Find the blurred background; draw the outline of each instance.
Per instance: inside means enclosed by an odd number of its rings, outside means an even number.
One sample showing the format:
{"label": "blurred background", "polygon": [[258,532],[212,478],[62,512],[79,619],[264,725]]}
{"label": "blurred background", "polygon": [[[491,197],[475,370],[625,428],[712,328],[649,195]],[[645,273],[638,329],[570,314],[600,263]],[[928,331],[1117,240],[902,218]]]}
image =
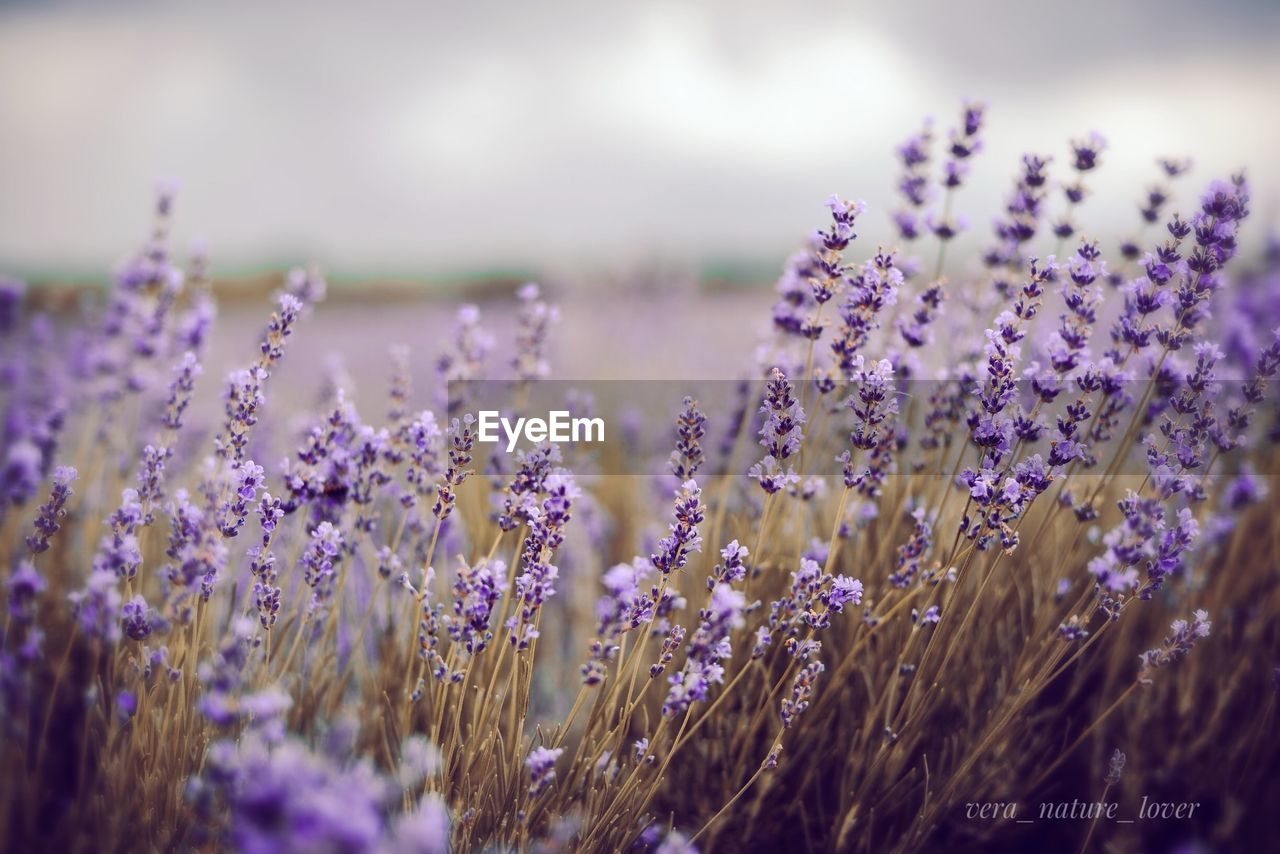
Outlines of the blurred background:
{"label": "blurred background", "polygon": [[1136,202],[1160,155],[1194,155],[1197,164],[1184,193],[1225,172],[1247,166],[1255,187],[1256,231],[1274,212],[1280,125],[1274,106],[1280,83],[1280,3],[1258,0],[1145,2],[860,4],[716,2],[695,3],[327,2],[237,2],[9,2],[0,4],[0,267],[33,278],[100,279],[146,235],[156,179],[178,185],[175,239],[208,241],[216,273],[234,277],[314,259],[339,280],[438,283],[532,274],[597,285],[717,278],[766,284],[805,234],[824,221],[823,199],[832,192],[872,203],[861,232],[865,242],[889,239],[897,144],[930,115],[944,134],[966,97],[989,103],[986,146],[956,207],[972,225],[956,247],[959,258],[982,243],[1023,150],[1065,157],[1068,140],[1097,129],[1111,142],[1080,221],[1086,232],[1117,234],[1136,222]]}

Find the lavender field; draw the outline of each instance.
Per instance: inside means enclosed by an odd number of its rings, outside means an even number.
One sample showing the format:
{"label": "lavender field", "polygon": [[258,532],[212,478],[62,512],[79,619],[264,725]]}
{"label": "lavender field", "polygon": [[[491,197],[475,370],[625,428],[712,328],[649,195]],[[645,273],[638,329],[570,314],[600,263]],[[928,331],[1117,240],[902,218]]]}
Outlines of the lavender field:
{"label": "lavender field", "polygon": [[[1188,159],[1159,159],[1126,231],[1093,235],[1079,225],[1113,150],[1095,133],[1013,162],[997,211],[970,209],[970,167],[998,128],[973,101],[952,118],[907,137],[893,153],[894,198],[812,200],[814,230],[780,266],[775,290],[606,295],[530,283],[470,305],[428,297],[392,303],[329,301],[322,271],[304,266],[280,276],[274,296],[218,309],[217,258],[190,254],[170,238],[183,198],[161,190],[153,224],[104,290],[55,311],[48,290],[8,278],[0,285],[4,628],[0,675],[0,833],[8,850],[475,851],[995,850],[1252,850],[1274,838],[1280,547],[1273,495],[1280,437],[1280,246],[1255,236],[1249,177],[1201,174]],[[478,402],[498,389],[503,417],[545,415],[546,404],[604,421],[606,443],[484,443]],[[964,214],[993,223],[974,258],[948,254]],[[872,246],[857,235],[872,218],[893,224],[892,242]]]}

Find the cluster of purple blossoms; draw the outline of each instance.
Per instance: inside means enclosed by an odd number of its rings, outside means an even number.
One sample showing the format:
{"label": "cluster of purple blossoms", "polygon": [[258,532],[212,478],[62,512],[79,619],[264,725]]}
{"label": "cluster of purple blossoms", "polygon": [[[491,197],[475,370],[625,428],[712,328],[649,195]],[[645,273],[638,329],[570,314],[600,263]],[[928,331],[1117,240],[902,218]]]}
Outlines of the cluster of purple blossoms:
{"label": "cluster of purple blossoms", "polygon": [[401,496],[401,503],[405,510],[415,506],[430,494],[436,478],[443,474],[440,461],[443,450],[443,433],[440,429],[433,414],[429,411],[423,411],[415,418],[404,423],[398,433],[402,445],[407,448],[408,464],[405,468],[404,477],[409,488]]}
{"label": "cluster of purple blossoms", "polygon": [[701,500],[701,490],[694,479],[689,479],[681,485],[674,499],[673,513],[674,521],[669,524],[669,534],[658,541],[656,552],[650,556],[650,563],[665,576],[681,569],[686,565],[689,555],[701,551],[702,541],[698,527],[705,519],[705,509]]}
{"label": "cluster of purple blossoms", "polygon": [[553,443],[544,443],[528,450],[517,450],[516,455],[516,472],[501,493],[495,493],[493,501],[502,503],[495,516],[500,528],[504,532],[513,530],[522,523],[527,523],[538,513],[538,498],[545,490],[546,477],[555,472],[561,471],[560,464],[563,460],[559,447]]}
{"label": "cluster of purple blossoms", "polygon": [[1037,453],[1014,464],[1008,475],[1003,477],[993,467],[985,467],[979,470],[967,469],[960,475],[960,481],[968,490],[971,507],[963,516],[960,526],[961,533],[974,542],[979,551],[988,549],[993,539],[998,538],[1000,547],[1006,551],[1015,550],[1019,542],[1019,535],[1014,524],[1038,496],[1044,492],[1060,473],[1047,465]]}
{"label": "cluster of purple blossoms", "polygon": [[500,560],[482,561],[473,567],[462,567],[453,586],[453,619],[449,625],[448,632],[453,641],[461,645],[469,655],[474,656],[484,651],[494,636],[490,625],[497,602],[501,599],[506,573],[506,563]]}
{"label": "cluster of purple blossoms", "polygon": [[494,337],[480,326],[481,313],[477,306],[468,304],[459,308],[456,317],[452,350],[441,355],[436,364],[437,374],[440,380],[441,404],[448,416],[455,416],[467,408],[469,384],[483,375],[484,365],[494,346]]}
{"label": "cluster of purple blossoms", "polygon": [[804,410],[794,395],[791,383],[780,369],[775,368],[768,382],[763,403],[759,411],[763,418],[763,424],[759,432],[761,446],[766,450],[766,456],[749,470],[749,475],[757,479],[762,489],[771,495],[799,481],[799,476],[786,463],[789,458],[799,452],[802,442],[802,429],[805,422]]}
{"label": "cluster of purple blossoms", "polygon": [[185,489],[178,489],[169,505],[170,531],[166,555],[172,562],[163,569],[161,574],[169,584],[169,602],[176,606],[198,587],[201,597],[207,601],[220,574],[228,559],[228,549],[216,525],[208,523],[210,513],[195,504]]}
{"label": "cluster of purple blossoms", "polygon": [[38,554],[50,549],[50,539],[60,528],[60,522],[67,515],[66,504],[72,493],[71,484],[79,477],[74,467],[59,466],[54,473],[49,498],[38,510],[32,533],[25,539],[31,554]]}
{"label": "cluster of purple blossoms", "polygon": [[555,762],[563,752],[563,748],[548,748],[544,746],[533,749],[526,759],[526,765],[530,773],[531,780],[528,792],[530,797],[536,797],[555,781]]}
{"label": "cluster of purple blossoms", "polygon": [[830,613],[842,613],[846,605],[861,603],[863,588],[861,581],[844,576],[827,574],[816,561],[802,557],[799,570],[791,573],[791,582],[787,595],[771,603],[767,632],[757,632],[757,645],[752,657],[759,657],[770,643],[780,635],[788,654],[799,660],[807,660],[817,653],[821,646],[819,641],[811,639],[800,640],[798,636],[804,627],[815,633],[830,626]]}
{"label": "cluster of purple blossoms", "polygon": [[[963,185],[970,169],[969,160],[982,149],[982,141],[980,136],[986,107],[979,103],[968,103],[963,110],[960,124],[950,131],[946,159],[943,165],[942,184],[946,190],[948,201],[953,190]],[[936,238],[944,243],[951,240],[964,230],[965,225],[962,220],[951,215],[946,204],[940,213],[926,215],[925,224]]]}
{"label": "cluster of purple blossoms", "polygon": [[139,594],[124,604],[121,610],[122,627],[125,636],[139,642],[146,640],[152,633],[155,627],[153,623],[153,612],[143,596]]}
{"label": "cluster of purple blossoms", "polygon": [[1012,191],[1005,202],[1005,216],[994,223],[996,242],[983,253],[984,264],[994,273],[993,286],[1000,297],[1009,297],[1015,285],[1006,278],[1006,272],[1020,271],[1024,265],[1024,248],[1037,234],[1043,217],[1048,180],[1046,172],[1050,159],[1027,153],[1022,159],[1022,166]]}
{"label": "cluster of purple blossoms", "polygon": [[136,531],[143,518],[143,514],[137,491],[126,487],[122,492],[120,505],[107,520],[111,532],[103,536],[93,560],[93,571],[111,573],[114,577],[133,579],[143,562]]}
{"label": "cluster of purple blossoms", "polygon": [[456,418],[452,420],[448,433],[448,465],[442,479],[436,486],[437,498],[432,510],[437,520],[443,521],[451,514],[456,502],[456,490],[474,471],[468,468],[473,458],[472,454],[476,435],[473,426],[476,420],[469,412],[460,419]]}
{"label": "cluster of purple blossoms", "polygon": [[1280,327],[1272,330],[1272,339],[1269,345],[1259,347],[1254,357],[1250,376],[1240,391],[1239,399],[1233,400],[1227,409],[1225,422],[1221,418],[1213,431],[1213,438],[1219,453],[1227,453],[1247,444],[1249,432],[1257,405],[1262,402],[1270,381],[1280,369]]}
{"label": "cluster of purple blossoms", "polygon": [[747,570],[744,561],[749,555],[748,549],[740,545],[737,540],[732,540],[720,553],[723,561],[715,565],[707,579],[707,587],[709,591],[714,590],[716,586],[741,581],[746,577]]}
{"label": "cluster of purple blossoms", "polygon": [[921,573],[922,563],[932,544],[932,524],[927,517],[924,507],[919,507],[913,513],[914,525],[912,533],[907,542],[898,547],[894,571],[889,577],[890,584],[898,588],[907,588]]}
{"label": "cluster of purple blossoms", "polygon": [[880,251],[860,269],[858,274],[850,278],[847,296],[840,308],[841,325],[830,346],[836,360],[841,379],[845,379],[854,369],[855,358],[872,333],[879,325],[879,316],[884,309],[895,304],[898,292],[904,281],[904,275],[893,252]]}
{"label": "cluster of purple blossoms", "polygon": [[1244,175],[1237,175],[1230,182],[1214,181],[1201,198],[1201,209],[1191,219],[1188,225],[1194,235],[1196,246],[1185,260],[1187,274],[1183,276],[1175,294],[1173,305],[1176,320],[1171,324],[1160,327],[1156,333],[1157,340],[1168,350],[1179,350],[1184,341],[1209,314],[1209,300],[1222,284],[1221,268],[1238,252],[1237,233],[1240,225],[1248,216],[1249,190]]}
{"label": "cluster of purple blossoms", "polygon": [[559,309],[542,300],[539,286],[531,282],[522,286],[517,293],[521,304],[518,314],[519,328],[516,337],[516,352],[512,365],[517,379],[523,383],[546,378],[551,373],[547,357],[550,327],[560,319]]}
{"label": "cluster of purple blossoms", "polygon": [[821,661],[815,660],[806,663],[796,674],[792,682],[791,696],[782,698],[780,706],[780,714],[784,729],[790,728],[797,717],[809,707],[817,677],[826,670]]}
{"label": "cluster of purple blossoms", "polygon": [[243,526],[250,507],[258,499],[258,493],[265,483],[265,474],[263,468],[249,459],[236,466],[232,478],[231,493],[220,509],[219,529],[224,537],[236,537]]}
{"label": "cluster of purple blossoms", "polygon": [[1019,343],[1026,336],[1026,327],[1036,316],[1042,301],[1045,285],[1055,273],[1056,267],[1051,258],[1049,263],[1042,266],[1033,260],[1027,276],[1011,309],[1003,311],[996,319],[994,326],[985,331],[985,379],[973,389],[978,405],[972,408],[967,418],[971,441],[981,450],[984,469],[999,466],[1012,449],[1015,435],[1015,417],[1005,410],[1016,400],[1018,388],[1018,363],[1021,358]]}
{"label": "cluster of purple blossoms", "polygon": [[1146,651],[1140,655],[1141,668],[1138,679],[1142,684],[1150,684],[1152,680],[1152,673],[1155,669],[1166,666],[1179,660],[1187,655],[1199,639],[1206,637],[1210,634],[1211,625],[1208,613],[1203,610],[1196,610],[1190,623],[1181,619],[1174,621],[1170,628],[1170,635],[1166,637],[1160,647]]}
{"label": "cluster of purple blossoms", "polygon": [[657,678],[672,661],[676,653],[683,644],[686,632],[683,626],[676,624],[668,628],[659,651],[658,660],[650,666],[649,673],[651,679]]}
{"label": "cluster of purple blossoms", "polygon": [[893,364],[887,360],[881,360],[868,367],[864,366],[863,356],[858,353],[851,362],[849,380],[856,387],[845,403],[853,415],[854,425],[849,437],[855,451],[845,451],[835,459],[842,464],[844,485],[848,489],[857,488],[861,494],[871,497],[878,495],[882,482],[891,469],[893,452],[897,437],[893,428],[899,409],[893,378]]}
{"label": "cluster of purple blossoms", "polygon": [[947,295],[941,284],[933,283],[917,294],[914,299],[914,307],[910,315],[898,318],[895,323],[896,328],[904,342],[911,348],[921,348],[933,343],[932,325],[939,315],[940,308]]}
{"label": "cluster of purple blossoms", "polygon": [[931,199],[931,190],[928,169],[933,139],[931,124],[927,121],[921,131],[904,141],[897,149],[897,154],[902,166],[902,173],[896,186],[906,205],[894,214],[894,222],[901,238],[909,243],[920,237],[920,212]]}
{"label": "cluster of purple blossoms", "polygon": [[342,758],[310,751],[300,742],[290,739],[275,743],[260,737],[237,742],[229,739],[212,744],[204,774],[193,783],[188,795],[198,813],[212,820],[215,815],[225,815],[222,833],[225,846],[256,854],[277,851],[375,851],[444,850],[418,846],[447,838],[448,816],[440,814],[438,800],[425,796],[418,809],[403,816],[389,832],[384,816],[396,791],[392,783],[384,778],[366,761],[351,763]]}
{"label": "cluster of purple blossoms", "polygon": [[[1144,225],[1153,225],[1161,221],[1166,206],[1172,197],[1172,191],[1169,182],[1187,173],[1193,164],[1190,158],[1179,158],[1166,157],[1156,160],[1163,180],[1148,187],[1138,205],[1139,211]],[[1127,262],[1135,262],[1141,258],[1142,252],[1136,239],[1129,239],[1121,242],[1119,249],[1121,255]],[[1117,286],[1124,283],[1123,276],[1115,275],[1109,280]]]}
{"label": "cluster of purple blossoms", "polygon": [[1106,149],[1106,140],[1096,132],[1091,132],[1088,136],[1071,142],[1072,153],[1071,164],[1076,176],[1075,181],[1064,185],[1063,190],[1068,205],[1066,213],[1053,227],[1054,234],[1061,240],[1070,239],[1076,232],[1076,227],[1072,220],[1072,211],[1082,203],[1087,194],[1087,189],[1084,182],[1084,176],[1099,166],[1102,152]]}
{"label": "cluster of purple blossoms", "polygon": [[573,502],[579,497],[580,491],[572,476],[566,472],[555,472],[547,476],[544,482],[546,495],[537,514],[530,522],[521,557],[523,571],[515,578],[515,592],[520,604],[519,612],[508,619],[509,640],[514,649],[526,650],[538,635],[536,623],[542,604],[555,593],[554,585],[560,570],[549,561],[562,544],[565,526],[570,519]]}
{"label": "cluster of purple blossoms", "polygon": [[1144,438],[1148,467],[1160,496],[1167,499],[1178,493],[1186,493],[1190,501],[1198,501],[1202,496],[1201,484],[1190,473],[1199,471],[1206,464],[1206,455],[1214,435],[1219,431],[1215,411],[1219,389],[1216,383],[1216,366],[1224,355],[1218,346],[1207,341],[1195,344],[1196,362],[1191,371],[1184,376],[1184,386],[1167,397],[1167,404],[1173,414],[1166,412],[1161,416],[1158,431],[1164,442],[1149,432]]}
{"label": "cluster of purple blossoms", "polygon": [[260,345],[260,356],[256,363],[246,369],[235,372],[228,379],[225,403],[225,419],[221,433],[216,440],[216,448],[219,455],[237,463],[242,462],[252,427],[257,423],[258,411],[264,402],[263,387],[273,367],[283,356],[284,347],[303,308],[302,300],[289,293],[283,293],[278,298],[278,308],[270,317]]}
{"label": "cluster of purple blossoms", "polygon": [[1104,536],[1105,551],[1091,560],[1087,566],[1100,590],[1112,595],[1128,593],[1139,587],[1138,568],[1145,569],[1147,578],[1137,593],[1146,600],[1160,588],[1165,580],[1182,569],[1182,556],[1189,550],[1199,534],[1199,524],[1189,508],[1181,508],[1171,526],[1166,522],[1164,502],[1158,498],[1143,498],[1130,490],[1117,504],[1124,519]]}
{"label": "cluster of purple blossoms", "polygon": [[256,510],[262,534],[260,544],[249,550],[251,574],[254,578],[253,595],[260,622],[264,630],[270,630],[274,625],[280,610],[282,591],[277,582],[276,560],[271,548],[279,523],[285,514],[282,501],[264,492]]}
{"label": "cluster of purple blossoms", "polygon": [[699,611],[699,623],[689,642],[685,664],[680,671],[669,676],[670,688],[661,712],[670,717],[686,710],[694,703],[705,700],[712,685],[723,683],[724,667],[720,662],[731,657],[732,649],[730,641],[731,633],[745,624],[743,617],[746,601],[744,594],[725,583],[717,583],[711,590],[709,605]]}
{"label": "cluster of purple blossoms", "polygon": [[637,557],[630,563],[617,564],[605,573],[602,579],[606,592],[596,603],[597,636],[592,643],[588,660],[581,669],[584,684],[593,685],[602,681],[608,664],[618,652],[617,639],[627,632],[652,623],[660,611],[669,612],[675,605],[678,597],[670,591],[648,582],[656,570],[648,559]]}
{"label": "cluster of purple blossoms", "polygon": [[973,101],[963,107],[961,124],[949,132],[948,158],[944,165],[943,185],[949,189],[961,186],[968,172],[968,161],[982,149],[982,142],[980,135],[985,114],[985,105]]}
{"label": "cluster of purple blossoms", "polygon": [[312,589],[312,595],[308,610],[308,614],[326,606],[332,596],[334,587],[335,565],[341,558],[345,543],[341,530],[337,528],[330,522],[324,520],[310,534],[309,540],[300,560],[304,575],[304,582]]}
{"label": "cluster of purple blossoms", "polygon": [[[845,201],[833,194],[826,202],[832,216],[832,223],[827,230],[819,230],[815,236],[814,244],[815,250],[809,270],[810,276],[808,281],[814,303],[821,307],[844,289],[848,269],[843,260],[842,253],[857,236],[853,230],[858,216],[865,210],[865,203]],[[811,340],[821,337],[824,326],[816,313],[800,327],[802,336]]]}
{"label": "cluster of purple blossoms", "polygon": [[821,248],[819,233],[815,231],[809,238],[804,249],[793,254],[787,260],[775,287],[779,297],[772,309],[773,326],[785,335],[808,340],[807,329],[813,322],[817,312],[817,306],[810,281],[818,274],[813,261]]}
{"label": "cluster of purple blossoms", "polygon": [[683,399],[682,410],[677,421],[677,444],[669,459],[668,466],[670,471],[681,483],[694,477],[705,460],[705,456],[700,441],[705,435],[707,419],[699,409],[697,401],[687,396]]}

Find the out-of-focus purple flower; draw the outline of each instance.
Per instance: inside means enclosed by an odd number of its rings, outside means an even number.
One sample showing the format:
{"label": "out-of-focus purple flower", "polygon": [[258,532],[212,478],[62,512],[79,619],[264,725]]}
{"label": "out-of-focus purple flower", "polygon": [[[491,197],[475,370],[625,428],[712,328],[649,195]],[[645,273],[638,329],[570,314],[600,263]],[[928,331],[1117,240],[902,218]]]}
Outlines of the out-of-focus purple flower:
{"label": "out-of-focus purple flower", "polygon": [[516,338],[516,352],[512,365],[518,380],[525,382],[546,378],[551,372],[547,357],[550,327],[558,322],[560,315],[558,307],[550,305],[542,299],[539,286],[533,282],[522,285],[517,294],[520,304],[518,315],[519,328]]}
{"label": "out-of-focus purple flower", "polygon": [[122,623],[125,636],[133,640],[141,642],[145,640],[152,634],[153,628],[151,608],[142,595],[138,594],[122,606]]}
{"label": "out-of-focus purple flower", "polygon": [[443,798],[434,792],[423,796],[414,810],[398,818],[393,825],[390,838],[382,848],[388,854],[448,854],[451,826],[449,809]]}
{"label": "out-of-focus purple flower", "polygon": [[46,587],[45,581],[31,561],[25,559],[19,562],[5,583],[9,601],[8,612],[11,620],[20,625],[28,625],[34,622],[36,614],[36,600]]}
{"label": "out-of-focus purple flower", "polygon": [[563,748],[548,748],[544,746],[533,749],[528,756],[525,763],[530,773],[531,782],[528,790],[530,797],[536,797],[555,781],[555,762],[563,752]]}
{"label": "out-of-focus purple flower", "polygon": [[1108,786],[1116,785],[1120,782],[1126,763],[1126,755],[1118,749],[1115,749],[1110,757],[1105,781]]}
{"label": "out-of-focus purple flower", "polygon": [[1204,610],[1196,610],[1190,622],[1180,619],[1171,624],[1170,633],[1164,640],[1160,647],[1146,651],[1140,656],[1141,666],[1139,680],[1144,684],[1150,684],[1152,680],[1152,672],[1156,669],[1174,663],[1187,655],[1198,640],[1209,636],[1211,627],[1208,613]]}
{"label": "out-of-focus purple flower", "polygon": [[212,789],[226,807],[228,844],[249,854],[318,851],[373,851],[383,842],[384,830],[383,810],[392,788],[367,762],[345,765],[290,739],[272,748],[252,739],[239,744],[232,741],[217,742],[210,750],[203,778],[194,786],[191,795],[198,800],[205,786]]}
{"label": "out-of-focus purple flower", "polygon": [[924,556],[932,545],[932,526],[922,506],[913,513],[914,524],[913,531],[908,541],[898,548],[894,571],[888,578],[893,587],[904,588],[910,585],[920,572]]}
{"label": "out-of-focus purple flower", "polygon": [[108,644],[113,644],[120,640],[121,632],[119,617],[121,597],[117,587],[117,574],[109,570],[94,569],[89,574],[84,587],[69,594],[68,598],[81,630],[87,636],[96,638]]}
{"label": "out-of-focus purple flower", "polygon": [[143,560],[135,530],[144,517],[137,491],[128,487],[122,491],[120,507],[107,519],[111,532],[103,536],[93,560],[94,571],[111,572],[121,578],[134,578]]}
{"label": "out-of-focus purple flower", "polygon": [[494,346],[494,337],[480,326],[481,313],[477,306],[469,304],[460,307],[456,315],[453,346],[451,350],[441,355],[436,362],[436,371],[441,382],[441,398],[439,402],[444,409],[447,417],[456,416],[465,410],[469,402],[468,393],[469,383],[482,377],[485,362]]}

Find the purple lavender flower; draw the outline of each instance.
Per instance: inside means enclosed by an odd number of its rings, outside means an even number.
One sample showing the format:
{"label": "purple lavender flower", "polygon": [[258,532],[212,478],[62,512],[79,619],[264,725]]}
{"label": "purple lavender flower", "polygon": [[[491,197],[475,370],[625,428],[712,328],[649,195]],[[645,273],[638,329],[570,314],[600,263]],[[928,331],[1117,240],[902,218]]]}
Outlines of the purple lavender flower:
{"label": "purple lavender flower", "polygon": [[121,628],[118,617],[121,605],[121,597],[117,587],[117,575],[112,571],[95,569],[90,572],[83,588],[67,595],[81,630],[88,636],[96,638],[108,644],[114,644],[120,640]]}
{"label": "purple lavender flower", "polygon": [[441,381],[443,396],[440,402],[448,416],[455,416],[465,410],[468,403],[468,384],[482,376],[485,362],[494,346],[494,337],[480,326],[481,313],[477,306],[468,304],[460,307],[457,311],[452,349],[439,357],[436,364],[436,371]]}
{"label": "purple lavender flower", "polygon": [[781,700],[781,717],[784,728],[790,728],[797,717],[809,707],[817,677],[825,670],[825,666],[820,661],[814,660],[805,664],[793,678],[791,694]]}
{"label": "purple lavender flower", "polygon": [[1106,785],[1111,786],[1116,785],[1120,782],[1126,763],[1126,755],[1118,749],[1115,749],[1108,762],[1108,770],[1105,779]]}
{"label": "purple lavender flower", "polygon": [[555,762],[563,752],[563,748],[555,748],[539,747],[533,749],[528,756],[525,763],[530,773],[531,781],[528,791],[530,797],[536,797],[555,781]]}
{"label": "purple lavender flower", "polygon": [[259,490],[264,486],[264,469],[251,460],[245,460],[235,470],[231,496],[223,503],[220,513],[221,520],[218,526],[224,537],[235,537],[243,526],[250,507],[257,499]]}
{"label": "purple lavender flower", "polygon": [[759,433],[761,446],[766,449],[766,457],[752,467],[748,474],[757,479],[762,489],[771,495],[800,480],[793,469],[785,466],[787,460],[799,451],[802,441],[802,429],[805,422],[805,413],[793,393],[791,384],[781,370],[775,368],[767,385],[764,401],[759,411],[765,418]]}
{"label": "purple lavender flower", "polygon": [[1140,656],[1141,666],[1139,681],[1146,685],[1152,683],[1152,672],[1156,669],[1174,663],[1187,655],[1198,640],[1209,636],[1211,627],[1208,613],[1203,610],[1196,610],[1190,623],[1180,619],[1171,623],[1170,634],[1164,640],[1160,647],[1146,651]]}
{"label": "purple lavender flower", "polygon": [[922,507],[913,512],[914,525],[912,534],[906,543],[898,547],[894,571],[888,578],[893,587],[903,588],[908,587],[920,572],[923,557],[932,545],[932,525],[926,517],[924,508]]}
{"label": "purple lavender flower", "polygon": [[462,567],[453,586],[454,599],[453,603],[454,619],[448,630],[451,638],[462,646],[469,655],[476,656],[487,647],[493,636],[490,624],[495,606],[502,596],[501,585],[505,582],[506,564],[499,559],[490,563],[483,560],[473,567]]}
{"label": "purple lavender flower", "polygon": [[312,590],[311,610],[324,607],[332,596],[334,583],[335,565],[340,559],[345,543],[341,531],[328,521],[323,521],[311,532],[308,544],[300,560],[304,575],[304,581]]}
{"label": "purple lavender flower", "polygon": [[437,486],[437,499],[433,508],[433,513],[437,519],[443,521],[451,514],[456,502],[456,489],[474,472],[467,467],[473,459],[472,452],[475,443],[474,416],[467,414],[460,419],[454,418],[449,429],[449,437],[448,466],[442,480]]}
{"label": "purple lavender flower", "polygon": [[147,639],[152,633],[154,627],[151,616],[151,609],[143,596],[138,594],[122,606],[122,620],[124,635],[131,639],[140,642]]}
{"label": "purple lavender flower", "polygon": [[34,623],[36,615],[36,602],[40,594],[44,592],[46,585],[44,578],[39,573],[31,561],[23,559],[15,568],[5,583],[9,601],[8,612],[11,620],[20,625],[29,625]]}
{"label": "purple lavender flower", "polygon": [[730,640],[732,631],[744,625],[743,612],[746,605],[745,594],[721,582],[712,589],[709,605],[699,611],[699,623],[690,640],[685,663],[681,670],[669,677],[670,688],[662,709],[663,714],[670,717],[686,710],[694,703],[705,700],[712,685],[723,682],[724,668],[720,662],[732,656]]}
{"label": "purple lavender flower", "polygon": [[572,476],[566,472],[556,472],[547,476],[544,483],[546,494],[538,514],[531,522],[521,557],[522,571],[515,579],[516,596],[520,603],[519,611],[508,620],[509,641],[516,650],[526,650],[537,636],[536,619],[543,603],[555,594],[555,583],[559,574],[558,567],[549,561],[563,542],[564,529],[571,516],[572,504],[581,494]]}
{"label": "purple lavender flower", "polygon": [[706,418],[698,408],[697,401],[690,397],[684,397],[682,412],[677,421],[677,444],[669,459],[668,466],[672,474],[683,483],[695,476],[705,458],[699,441],[706,435]]}
{"label": "purple lavender flower", "polygon": [[684,568],[690,554],[700,552],[702,543],[698,527],[705,518],[705,509],[701,502],[701,491],[695,480],[689,479],[681,485],[674,502],[674,521],[669,524],[669,534],[657,543],[657,552],[649,556],[652,565],[665,575]]}
{"label": "purple lavender flower", "polygon": [[905,278],[894,254],[881,251],[863,266],[857,275],[850,279],[847,296],[840,308],[841,326],[831,345],[842,379],[854,370],[855,358],[872,333],[879,325],[879,316],[884,309],[896,303],[898,291]]}
{"label": "purple lavender flower", "polygon": [[549,330],[559,319],[559,309],[542,300],[539,286],[534,283],[525,283],[517,293],[520,304],[518,315],[519,330],[516,339],[516,352],[512,366],[519,381],[524,382],[547,378],[551,370],[547,359]]}
{"label": "purple lavender flower", "polygon": [[39,509],[34,525],[33,533],[27,537],[26,542],[32,554],[39,554],[49,549],[51,537],[60,529],[60,522],[66,515],[66,504],[72,493],[71,484],[79,477],[74,467],[59,466],[55,471],[49,498]]}
{"label": "purple lavender flower", "polygon": [[903,171],[896,186],[906,205],[894,214],[894,222],[902,239],[911,243],[920,236],[919,212],[929,201],[931,197],[928,167],[933,139],[931,125],[927,120],[922,130],[905,141],[896,149]]}

